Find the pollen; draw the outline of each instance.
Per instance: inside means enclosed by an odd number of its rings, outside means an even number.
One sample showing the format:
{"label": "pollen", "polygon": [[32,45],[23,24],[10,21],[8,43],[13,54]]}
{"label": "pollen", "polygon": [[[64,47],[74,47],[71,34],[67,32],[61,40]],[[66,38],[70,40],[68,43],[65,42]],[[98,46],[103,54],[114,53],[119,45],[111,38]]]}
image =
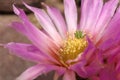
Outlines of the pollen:
{"label": "pollen", "polygon": [[66,62],[68,60],[73,60],[74,59],[80,54],[84,51],[88,44],[86,39],[84,37],[78,38],[76,37],[72,38],[74,37],[69,37],[64,41],[63,46],[60,50],[60,57],[63,62]]}

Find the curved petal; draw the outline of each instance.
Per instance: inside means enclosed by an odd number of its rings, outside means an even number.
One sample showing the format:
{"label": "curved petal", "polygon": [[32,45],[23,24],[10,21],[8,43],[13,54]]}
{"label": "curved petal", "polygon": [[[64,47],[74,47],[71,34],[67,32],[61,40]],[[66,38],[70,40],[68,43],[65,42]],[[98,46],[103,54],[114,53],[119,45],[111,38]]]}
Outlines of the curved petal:
{"label": "curved petal", "polygon": [[[104,41],[108,40],[108,39],[111,39],[111,38],[118,37],[120,35],[120,27],[119,27],[120,26],[120,17],[119,16],[120,16],[120,7],[117,10],[114,16],[112,19],[109,24],[108,27],[105,29],[105,31],[103,32],[104,35],[101,36],[101,39],[100,39],[101,43]],[[102,40],[102,41],[101,40]]]}
{"label": "curved petal", "polygon": [[87,31],[85,32],[89,31],[90,34],[93,34],[93,29],[94,29],[97,22],[99,18],[103,5],[103,0],[81,0],[81,6],[82,4],[81,9],[81,17],[80,24],[78,28],[79,28],[83,31]]}
{"label": "curved petal", "polygon": [[107,59],[107,63],[111,63],[110,64],[116,60],[117,58],[118,56],[119,58],[120,48],[120,36],[119,36],[106,40],[99,45],[98,48],[102,50],[101,58],[102,62],[106,61],[104,60]]}
{"label": "curved petal", "polygon": [[104,5],[101,13],[98,21],[96,25],[95,30],[94,30],[97,35],[96,38],[97,38],[96,43],[99,39],[103,34],[103,32],[106,28],[107,26],[108,28],[108,24],[112,18],[114,14],[116,9],[119,2],[119,0],[109,0],[109,1],[104,4],[106,5]]}
{"label": "curved petal", "polygon": [[32,42],[35,46],[43,52],[50,57],[52,58],[50,59],[55,61],[58,60],[57,54],[55,54],[57,50],[59,47],[59,45],[52,40],[41,31],[34,26],[28,19],[26,15],[22,9],[17,8],[14,6],[13,5],[14,11],[22,20],[22,23],[18,22],[12,23],[13,27],[14,28],[18,31],[23,32],[23,34],[25,34]]}
{"label": "curved petal", "polygon": [[89,39],[88,41],[89,43],[87,48],[84,52],[84,53],[81,54],[81,58],[79,59],[78,60],[76,63],[70,66],[70,69],[77,73],[78,75],[84,78],[88,78],[86,77],[96,74],[96,72],[98,72],[101,68],[102,66],[99,59],[99,53],[96,48],[94,44],[93,46],[93,44]]}
{"label": "curved petal", "polygon": [[50,7],[46,5],[47,11],[53,21],[56,26],[56,28],[57,28],[59,32],[63,39],[64,37],[65,39],[67,32],[67,27],[64,19],[61,13],[58,9],[54,7]]}
{"label": "curved petal", "polygon": [[44,66],[40,65],[36,65],[34,66],[29,68],[19,76],[16,80],[33,80],[39,76],[40,75],[44,73],[46,73],[50,71]]}
{"label": "curved petal", "polygon": [[[106,52],[105,55],[106,53],[105,57],[108,57],[107,62],[107,63],[112,64],[110,63],[115,63],[113,64],[118,63],[119,64],[120,58],[120,53],[119,55],[120,51],[120,46],[117,46],[119,47]],[[117,64],[116,69],[120,66],[120,65],[118,65]],[[104,57],[103,56],[103,58],[104,58]]]}
{"label": "curved petal", "polygon": [[48,65],[49,68],[55,71],[56,71],[56,72],[59,76],[63,75],[66,71],[66,68],[61,66],[55,65],[49,65],[51,66]]}
{"label": "curved petal", "polygon": [[84,67],[85,63],[84,61],[81,61],[77,63],[71,66],[70,65],[70,69],[77,73],[78,75],[84,78],[88,77],[87,76],[87,73],[84,68],[83,65]]}
{"label": "curved petal", "polygon": [[61,40],[61,36],[60,36],[55,28],[55,27],[52,21],[44,10],[33,7],[30,6],[24,3],[25,6],[33,12],[34,12],[34,13],[40,24],[46,32],[50,35],[53,40],[60,44]]}
{"label": "curved petal", "polygon": [[[26,36],[30,38],[30,40],[33,40],[32,42],[36,44],[37,47],[39,47],[38,43],[39,45],[41,40],[45,43],[47,43],[43,41],[48,40],[47,42],[51,41],[50,40],[50,38],[48,37],[38,29],[31,23],[30,22],[27,17],[23,10],[21,9],[19,9],[14,6],[13,9],[14,7],[14,12],[21,18],[23,23],[19,22],[13,22],[12,24],[13,26],[12,27],[16,29],[18,31],[22,32],[29,35]],[[37,40],[34,40],[35,38]]]}
{"label": "curved petal", "polygon": [[116,75],[117,77],[115,70],[113,69],[109,69],[109,67],[106,68],[105,67],[102,71],[101,69],[100,76],[100,80],[117,80],[117,79]]}
{"label": "curved petal", "polygon": [[76,80],[75,73],[73,71],[67,70],[63,77],[63,80]]}
{"label": "curved petal", "polygon": [[111,51],[111,54],[113,50],[117,51],[116,50],[114,50],[118,48],[119,51],[119,48],[120,44],[119,46],[120,42],[120,34],[117,35],[119,36],[114,36],[114,39],[112,36],[111,38],[101,42],[98,47],[100,49],[104,51],[105,51],[105,52],[103,53],[105,54],[107,53],[104,53],[107,52],[110,54]]}
{"label": "curved petal", "polygon": [[46,65],[46,63],[50,63],[51,60],[50,59],[47,55],[44,55],[46,54],[42,52],[37,48],[31,44],[30,44],[16,43],[13,42],[9,43],[3,46],[6,48],[8,48],[11,53],[12,54],[13,54],[26,60],[34,61],[35,62],[39,63],[43,63],[43,60]]}
{"label": "curved petal", "polygon": [[20,22],[12,22],[10,27],[14,29],[20,33],[26,36],[28,36],[29,35],[27,31],[26,30],[25,28],[24,30],[25,26],[25,25]]}
{"label": "curved petal", "polygon": [[99,44],[99,49],[103,50],[104,51],[112,50],[116,48],[118,48],[119,43],[120,39],[118,41],[113,39],[109,39],[105,41],[100,45]]}
{"label": "curved petal", "polygon": [[75,0],[64,0],[64,8],[65,16],[68,28],[68,32],[70,33],[74,33],[75,30],[76,32],[77,24],[77,10]]}
{"label": "curved petal", "polygon": [[[64,67],[60,67],[52,64],[39,64],[37,65],[32,67],[28,69],[19,76],[16,80],[33,80],[39,76],[39,75],[50,72],[51,71],[55,71],[53,70],[57,71],[58,75],[62,75],[62,74],[66,72],[64,71],[66,71]],[[74,79],[73,78],[73,80],[74,80]]]}
{"label": "curved petal", "polygon": [[[69,68],[75,72],[80,76],[84,78],[88,78],[89,76],[92,76],[95,75],[96,73],[98,73],[103,66],[101,63],[98,57],[97,57],[97,54],[95,54],[90,57],[90,59],[89,59],[86,62],[85,61],[80,61],[77,63],[73,65]],[[96,55],[94,56],[94,55]],[[94,57],[94,58],[93,58]]]}
{"label": "curved petal", "polygon": [[66,72],[66,68],[61,66],[62,65],[50,64],[43,64],[45,63],[41,64],[41,65],[45,65],[48,70],[50,70],[54,71],[60,76],[64,74]]}

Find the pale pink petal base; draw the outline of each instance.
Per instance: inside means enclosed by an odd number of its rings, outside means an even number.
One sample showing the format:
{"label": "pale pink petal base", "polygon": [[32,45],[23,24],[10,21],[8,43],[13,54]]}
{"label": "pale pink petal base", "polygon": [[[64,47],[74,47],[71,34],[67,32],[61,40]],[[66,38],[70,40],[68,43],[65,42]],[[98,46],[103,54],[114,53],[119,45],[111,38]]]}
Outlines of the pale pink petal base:
{"label": "pale pink petal base", "polygon": [[75,73],[73,71],[67,70],[64,75],[63,78],[63,80],[76,80],[75,75]]}
{"label": "pale pink petal base", "polygon": [[68,32],[70,33],[74,33],[75,30],[76,32],[77,26],[77,9],[76,5],[75,0],[64,0],[64,9],[65,17],[68,28]]}

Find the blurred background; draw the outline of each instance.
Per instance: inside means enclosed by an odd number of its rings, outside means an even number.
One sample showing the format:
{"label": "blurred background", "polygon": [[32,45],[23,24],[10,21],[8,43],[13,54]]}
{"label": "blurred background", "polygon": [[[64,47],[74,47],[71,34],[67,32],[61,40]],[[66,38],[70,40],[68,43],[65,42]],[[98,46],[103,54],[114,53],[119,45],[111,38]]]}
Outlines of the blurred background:
{"label": "blurred background", "polygon": [[[26,12],[32,23],[33,23],[39,28],[41,28],[40,24],[38,24],[34,16],[30,11],[25,8],[21,2],[23,0],[0,0],[0,43],[16,42],[20,42],[29,43],[31,42],[24,36],[20,34],[14,30],[8,27],[9,24],[14,21],[19,21],[19,19],[13,12],[12,8],[12,4],[16,4],[16,6],[17,6],[24,9]],[[25,70],[29,67],[33,65],[34,65],[34,63],[27,61],[24,60],[20,58],[13,55],[9,54],[8,50],[4,49],[5,48],[0,47],[0,80],[16,80],[14,79],[18,76]],[[62,0],[24,0],[26,3],[32,6],[43,8],[45,8],[39,3],[44,2],[49,5],[52,6],[54,6],[58,8],[63,12],[63,4]],[[52,77],[54,73],[55,72],[51,72],[46,75],[43,75],[39,77],[36,79],[34,80],[53,80]],[[80,3],[80,0],[76,0],[78,7]]]}

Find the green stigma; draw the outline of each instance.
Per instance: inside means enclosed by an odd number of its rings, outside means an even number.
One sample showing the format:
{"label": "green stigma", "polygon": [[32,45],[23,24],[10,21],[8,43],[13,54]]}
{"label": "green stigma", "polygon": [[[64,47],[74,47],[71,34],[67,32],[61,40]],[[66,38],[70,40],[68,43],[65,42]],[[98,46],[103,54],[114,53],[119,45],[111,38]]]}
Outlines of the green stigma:
{"label": "green stigma", "polygon": [[84,38],[85,34],[84,35],[82,31],[76,31],[74,34],[77,39]]}

